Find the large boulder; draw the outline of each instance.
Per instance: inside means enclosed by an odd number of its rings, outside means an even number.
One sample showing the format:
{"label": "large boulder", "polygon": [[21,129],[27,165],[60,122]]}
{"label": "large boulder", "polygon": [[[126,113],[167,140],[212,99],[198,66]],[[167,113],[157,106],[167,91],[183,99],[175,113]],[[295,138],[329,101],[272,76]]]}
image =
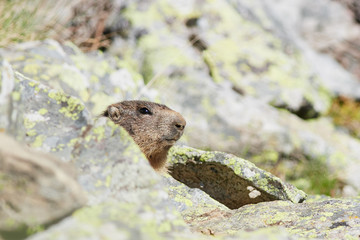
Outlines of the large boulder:
{"label": "large boulder", "polygon": [[[6,116],[1,123],[1,129],[33,148],[56,155],[66,162],[71,162],[77,167],[78,173],[77,180],[88,195],[88,207],[83,208],[69,216],[71,212],[58,208],[62,215],[54,211],[59,218],[59,222],[52,227],[53,231],[68,232],[68,238],[76,231],[79,237],[87,237],[87,232],[77,232],[78,229],[91,227],[94,222],[105,229],[109,226],[114,227],[128,235],[132,229],[134,236],[140,236],[136,239],[146,239],[149,234],[156,236],[163,237],[175,235],[181,232],[186,233],[187,228],[180,215],[175,213],[169,202],[164,185],[159,182],[160,176],[155,173],[138,147],[124,129],[118,127],[105,119],[100,119],[94,122],[90,114],[83,103],[77,98],[69,95],[60,90],[56,90],[34,80],[29,79],[18,72],[13,72],[11,65],[7,63],[2,67],[11,74],[1,80],[3,87],[5,81],[11,80],[11,87],[4,97],[1,107],[2,115]],[[117,216],[133,216],[132,222],[127,219],[121,219]],[[33,218],[34,213],[26,212],[28,218]],[[65,230],[61,228],[63,224],[71,228]],[[69,226],[68,222],[74,223]],[[72,202],[76,205],[76,201]]]}
{"label": "large boulder", "polygon": [[46,41],[30,42],[16,45],[6,48],[0,49],[0,56],[10,64],[14,70],[28,77],[54,89],[64,92],[72,96],[79,98],[93,115],[100,114],[104,107],[116,101],[134,98],[144,85],[141,75],[133,71],[130,63],[98,52],[93,54],[87,55],[80,51],[76,46],[69,42],[63,45],[53,40],[44,40]]}
{"label": "large boulder", "polygon": [[0,132],[0,196],[1,200],[0,209],[0,235],[2,235],[7,239],[23,238],[29,232],[46,227],[74,212],[75,210],[84,206],[86,202],[86,197],[84,192],[76,180],[74,167],[59,160],[48,154],[39,153],[19,144],[14,139]]}
{"label": "large boulder", "polygon": [[207,152],[185,147],[174,147],[171,152],[170,156],[171,160],[170,174],[176,179],[192,188],[198,188],[210,195],[214,199],[231,209],[236,209],[244,205],[267,201],[282,200],[288,200],[296,203],[305,201],[306,194],[289,184],[284,183],[280,179],[265,171],[256,167],[255,165],[245,160],[232,155],[219,152]]}
{"label": "large boulder", "polygon": [[202,222],[197,221],[197,228],[201,231],[209,231],[216,235],[236,232],[240,230],[253,231],[259,229],[267,228],[273,226],[279,226],[283,228],[293,237],[304,239],[316,238],[317,239],[347,239],[358,238],[360,231],[360,221],[358,215],[360,204],[359,199],[331,199],[327,200],[298,204],[282,201],[267,202],[254,205],[247,205],[227,215],[226,222],[220,214],[216,217],[208,215]]}

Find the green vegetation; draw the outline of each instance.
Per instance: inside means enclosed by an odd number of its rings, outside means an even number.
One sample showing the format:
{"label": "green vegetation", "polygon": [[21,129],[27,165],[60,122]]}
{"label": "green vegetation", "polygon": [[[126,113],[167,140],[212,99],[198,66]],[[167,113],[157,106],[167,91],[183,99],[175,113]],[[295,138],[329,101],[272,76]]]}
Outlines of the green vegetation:
{"label": "green vegetation", "polygon": [[338,97],[333,100],[332,105],[329,111],[328,115],[333,118],[335,124],[339,126],[345,127],[349,131],[351,135],[355,137],[360,138],[360,102],[355,101],[355,100],[344,97]]}
{"label": "green vegetation", "polygon": [[22,0],[4,0],[0,2],[0,47],[15,43],[26,41],[43,39],[50,36],[60,24],[62,17],[61,17],[65,10],[66,6],[70,6],[70,0],[64,0],[60,1],[52,0],[34,0],[30,1]]}
{"label": "green vegetation", "polygon": [[250,158],[250,161],[254,163],[261,168],[268,171],[281,178],[285,181],[290,183],[309,194],[324,195],[335,197],[339,195],[342,185],[340,180],[336,178],[336,176],[330,172],[325,158],[316,159],[305,156],[300,153],[293,156],[284,156],[274,152],[269,151]]}
{"label": "green vegetation", "polygon": [[295,171],[288,172],[286,177],[288,181],[309,194],[316,194],[325,195],[333,197],[337,197],[339,195],[339,191],[341,187],[341,182],[334,175],[330,173],[324,159],[302,159],[295,168]]}

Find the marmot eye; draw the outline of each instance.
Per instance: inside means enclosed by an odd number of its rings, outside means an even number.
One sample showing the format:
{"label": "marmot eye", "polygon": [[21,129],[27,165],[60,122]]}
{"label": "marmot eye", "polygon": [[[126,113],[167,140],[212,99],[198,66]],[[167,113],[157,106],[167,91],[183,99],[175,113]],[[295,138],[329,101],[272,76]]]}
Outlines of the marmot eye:
{"label": "marmot eye", "polygon": [[147,114],[151,115],[150,109],[149,111],[148,109],[144,107],[145,108],[140,108],[139,111],[141,114]]}

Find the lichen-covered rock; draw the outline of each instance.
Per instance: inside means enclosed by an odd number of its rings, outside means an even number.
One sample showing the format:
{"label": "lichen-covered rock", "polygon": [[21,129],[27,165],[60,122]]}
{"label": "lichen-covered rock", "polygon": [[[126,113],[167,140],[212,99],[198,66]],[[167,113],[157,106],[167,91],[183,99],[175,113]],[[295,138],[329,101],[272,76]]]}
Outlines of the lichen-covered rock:
{"label": "lichen-covered rock", "polygon": [[74,146],[76,140],[81,134],[91,120],[89,113],[79,99],[68,95],[60,90],[52,89],[36,81],[28,79],[17,72],[12,80],[14,87],[12,92],[12,96],[18,96],[11,101],[9,115],[11,120],[8,126],[3,126],[9,134],[15,136],[18,140],[22,140],[33,148],[47,152],[51,152],[66,161],[70,161],[71,152]]}
{"label": "lichen-covered rock", "polygon": [[[113,215],[120,206],[124,206],[126,214],[120,211],[119,215],[134,216],[133,222],[122,220],[132,226],[136,225],[135,229],[144,233],[144,240],[147,233],[165,237],[173,232],[186,232],[186,226],[180,215],[176,215],[171,207],[164,208],[168,200],[164,185],[158,183],[159,177],[153,170],[137,146],[125,130],[104,119],[93,120],[82,101],[75,97],[66,94],[61,90],[56,90],[36,81],[29,79],[18,72],[14,72],[9,64],[1,66],[11,73],[8,78],[1,78],[2,87],[10,82],[4,84],[4,80],[11,80],[11,89],[3,95],[5,100],[2,102],[1,109],[10,110],[2,112],[2,116],[6,116],[2,122],[1,128],[32,147],[42,151],[49,152],[60,157],[64,161],[72,161],[78,169],[78,181],[88,194],[88,204],[92,206],[82,211],[94,218],[83,218],[84,221],[99,221],[101,226],[111,225],[111,221],[116,225],[123,225]],[[101,209],[103,204],[108,214],[102,213],[102,220],[97,210]],[[76,216],[69,216],[67,221],[75,221]],[[126,231],[128,225],[118,228]],[[30,219],[32,214],[27,214]],[[82,221],[78,221],[81,226]]]}
{"label": "lichen-covered rock", "polygon": [[[321,0],[316,2],[309,0],[297,0],[290,2],[281,0],[276,2],[272,1],[263,1],[246,1],[241,5],[235,3],[239,1],[232,1],[234,6],[241,12],[247,12],[243,9],[248,9],[256,2],[258,9],[262,9],[262,11],[253,11],[254,15],[258,17],[265,15],[268,19],[265,24],[267,29],[278,34],[284,39],[293,43],[299,48],[307,60],[311,63],[312,67],[317,74],[322,83],[332,94],[341,95],[357,99],[360,97],[360,84],[359,80],[360,74],[358,67],[360,56],[358,40],[360,36],[360,27],[355,21],[350,11],[337,2],[346,2],[351,5],[351,1],[340,1]],[[326,56],[324,53],[330,53]]]}
{"label": "lichen-covered rock", "polygon": [[[0,56],[12,65],[13,69],[28,77],[41,83],[76,97],[83,101],[90,111],[95,115],[100,113],[105,106],[114,102],[131,98],[134,98],[144,85],[141,74],[134,72],[129,62],[122,61],[117,58],[99,53],[100,52],[87,55],[80,51],[77,47],[70,43],[62,45],[52,39],[43,41],[19,44],[8,48],[0,49]],[[147,92],[143,94],[147,97]]]}
{"label": "lichen-covered rock", "polygon": [[[162,71],[163,77],[176,78],[179,74],[187,76],[189,71],[203,71],[210,74],[207,80],[216,82],[221,87],[230,86],[238,92],[260,99],[264,102],[291,110],[304,118],[311,118],[325,112],[329,106],[329,97],[320,82],[295,48],[291,52],[286,50],[287,45],[282,42],[280,38],[269,32],[259,24],[249,21],[241,16],[231,4],[226,1],[207,1],[201,2],[189,1],[186,8],[179,7],[176,1],[148,1],[146,7],[139,9],[134,2],[124,10],[124,15],[132,24],[133,31],[142,28],[145,32],[138,41],[139,47],[144,53],[143,71],[146,79],[150,79]],[[163,72],[164,63],[170,63],[171,67]],[[166,24],[169,18],[172,18],[171,24]],[[145,17],[149,21],[142,21]]]}
{"label": "lichen-covered rock", "polygon": [[[179,179],[189,186],[184,185],[170,178],[166,179],[169,189],[169,195],[174,201],[177,208],[193,231],[200,232],[207,235],[220,236],[226,236],[225,239],[260,239],[272,236],[276,239],[300,239],[304,238],[337,239],[354,239],[360,234],[360,222],[359,217],[360,203],[358,198],[350,199],[334,199],[327,197],[312,197],[303,203],[292,203],[288,201],[272,201],[245,205],[237,209],[230,210],[222,204],[215,201],[212,197],[216,198],[213,193],[206,194],[207,186],[211,184],[211,190],[216,189],[229,199],[231,195],[226,190],[233,186],[234,181],[227,181],[222,178],[212,178],[212,182],[207,181],[205,176],[212,171],[214,175],[227,174],[226,170],[221,172],[216,166],[206,167],[207,157],[214,158],[217,153],[206,153],[191,149],[176,148],[172,154],[172,158],[177,158],[180,163],[185,165],[181,175],[187,177]],[[224,185],[215,186],[217,182],[223,181]],[[201,165],[195,173],[195,165]],[[196,179],[190,176],[196,174]],[[199,157],[200,153],[206,154]],[[176,173],[171,173],[176,177]]]}
{"label": "lichen-covered rock", "polygon": [[203,229],[199,230],[198,231],[197,227],[201,221],[201,224],[206,224],[203,222],[215,219],[223,219],[225,222],[230,215],[231,217],[231,210],[224,205],[214,199],[204,192],[203,189],[190,187],[176,180],[170,176],[163,179],[168,189],[169,196],[172,200],[172,203],[181,214],[186,222],[192,229],[194,231],[202,232],[204,234],[212,234],[208,232],[203,232]]}
{"label": "lichen-covered rock", "polygon": [[[73,239],[108,239],[112,240],[119,239],[194,239],[202,239],[201,234],[191,234],[182,220],[180,216],[176,216],[176,213],[170,212],[166,215],[159,214],[148,204],[141,205],[137,203],[130,203],[115,201],[109,201],[99,204],[83,208],[77,211],[70,217],[55,225],[46,231],[32,236],[28,239],[36,240],[47,239]],[[155,221],[154,217],[158,218]],[[156,221],[161,219],[161,222]]]}
{"label": "lichen-covered rock", "polygon": [[306,194],[289,184],[283,182],[278,178],[267,172],[256,167],[254,164],[230,154],[226,154],[219,152],[206,152],[186,147],[174,147],[171,151],[171,165],[170,170],[173,177],[192,188],[198,188],[207,193],[213,198],[225,205],[232,210],[248,204],[252,204],[266,201],[281,200],[288,200],[297,203],[305,200]]}
{"label": "lichen-covered rock", "polygon": [[38,153],[19,145],[15,140],[0,132],[0,197],[1,201],[0,206],[0,235],[4,235],[7,239],[25,234],[28,229],[42,228],[70,214],[77,209],[85,205],[86,201],[85,193],[75,179],[75,169],[71,166],[60,161],[49,155]]}
{"label": "lichen-covered rock", "polygon": [[233,215],[228,218],[226,222],[216,218],[213,222],[208,221],[202,227],[198,225],[199,229],[204,229],[212,231],[215,235],[218,234],[234,233],[238,230],[252,231],[260,228],[266,228],[272,226],[279,226],[284,227],[289,234],[294,237],[307,239],[311,238],[326,239],[358,239],[360,232],[360,219],[359,215],[360,209],[360,204],[359,199],[332,199],[328,200],[307,203],[295,204],[284,201],[277,201],[255,204],[257,205],[247,205],[233,212]]}

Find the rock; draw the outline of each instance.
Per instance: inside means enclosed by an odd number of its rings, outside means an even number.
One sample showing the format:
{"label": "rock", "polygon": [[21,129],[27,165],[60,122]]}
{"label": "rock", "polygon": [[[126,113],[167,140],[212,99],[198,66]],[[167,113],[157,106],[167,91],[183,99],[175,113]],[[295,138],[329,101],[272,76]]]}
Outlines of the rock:
{"label": "rock", "polygon": [[[13,92],[18,92],[20,97],[17,101],[10,101],[11,116],[15,116],[8,126],[3,127],[19,139],[22,139],[32,147],[60,156],[64,161],[71,161],[76,165],[79,172],[78,181],[88,194],[88,207],[77,212],[53,226],[45,235],[54,234],[58,231],[67,232],[69,237],[76,231],[79,237],[86,233],[76,230],[90,227],[94,221],[99,222],[99,229],[126,224],[123,228],[116,227],[117,231],[126,232],[130,234],[128,230],[131,224],[135,224],[132,231],[136,234],[142,234],[145,240],[148,233],[158,236],[172,236],[172,232],[186,232],[187,228],[180,215],[175,215],[168,201],[165,186],[158,183],[159,177],[153,170],[146,159],[126,131],[103,118],[93,120],[83,103],[78,98],[70,96],[59,90],[52,89],[36,81],[26,78],[16,71],[13,75]],[[44,116],[43,121],[25,121],[27,115],[36,113],[40,116]],[[127,219],[119,219],[113,216],[117,211],[119,216],[134,216],[132,223]],[[52,139],[56,139],[55,146],[61,146],[55,149],[48,147]],[[36,145],[38,131],[43,136],[42,141]],[[25,135],[26,132],[36,128],[35,135]],[[152,230],[145,228],[148,224],[152,226]],[[101,217],[98,213],[101,208]],[[70,226],[65,223],[72,222]],[[162,207],[169,204],[167,208]]]}
{"label": "rock", "polygon": [[[267,26],[271,31],[276,32],[295,44],[303,53],[305,57],[312,65],[312,67],[319,76],[322,83],[329,91],[336,95],[342,95],[352,98],[359,99],[360,95],[360,91],[359,72],[357,66],[360,59],[358,41],[360,34],[360,27],[354,22],[353,17],[346,8],[336,1],[324,0],[314,2],[309,0],[303,1],[293,1],[290,5],[288,1],[277,0],[275,1],[259,1],[265,15],[267,15],[271,22]],[[328,52],[328,55],[323,54]],[[335,58],[339,63],[334,60]]]}
{"label": "rock", "polygon": [[358,238],[360,231],[359,209],[360,205],[359,199],[330,199],[330,200],[311,202],[307,203],[295,204],[284,201],[277,201],[260,203],[255,205],[247,205],[237,210],[233,211],[233,213],[225,222],[220,218],[213,221],[205,221],[204,227],[198,226],[200,229],[205,229],[219,235],[236,232],[240,230],[250,231],[269,227],[270,226],[282,226],[292,237],[299,238],[337,239]]}
{"label": "rock", "polygon": [[217,201],[204,192],[202,188],[192,187],[185,185],[187,183],[186,179],[181,179],[185,184],[182,183],[169,176],[163,179],[163,180],[167,187],[168,188],[169,196],[172,200],[172,203],[181,214],[185,222],[191,227],[192,231],[200,232],[204,234],[212,234],[206,230],[202,229],[198,229],[199,222],[206,224],[202,221],[207,221],[210,219],[222,219],[226,222],[228,217],[232,214],[231,210],[221,203]]}
{"label": "rock", "polygon": [[20,145],[7,135],[0,133],[0,197],[1,201],[0,208],[0,234],[7,239],[25,234],[30,229],[43,228],[63,218],[82,206],[86,203],[86,198],[84,193],[75,179],[74,168],[49,155],[35,152]]}
{"label": "rock", "polygon": [[172,148],[170,156],[171,160],[170,172],[174,178],[192,188],[198,188],[210,195],[214,199],[231,209],[236,209],[242,206],[266,201],[283,200],[288,200],[297,203],[305,200],[306,194],[289,184],[284,183],[278,178],[258,168],[253,164],[245,160],[232,155],[219,152],[206,152],[186,147],[180,148]]}
{"label": "rock", "polygon": [[[14,101],[8,101],[10,113],[4,112],[10,120],[7,125],[1,127],[19,139],[25,141],[29,146],[58,156],[65,161],[72,161],[78,169],[78,181],[88,194],[88,208],[81,209],[79,215],[84,217],[78,220],[76,212],[53,226],[46,234],[50,234],[54,231],[66,232],[71,236],[72,232],[84,225],[86,229],[96,222],[105,229],[109,226],[121,225],[124,227],[118,227],[118,231],[126,232],[132,226],[135,235],[141,232],[144,240],[149,233],[158,236],[172,236],[172,232],[186,232],[187,228],[180,215],[176,215],[170,205],[164,185],[159,183],[159,176],[154,172],[138,147],[124,129],[120,128],[104,118],[93,121],[85,106],[78,98],[70,96],[61,91],[50,88],[36,81],[27,78],[17,72],[12,75],[13,88],[12,93],[17,92],[19,97]],[[118,216],[134,216],[133,222],[129,222],[129,219],[118,219]],[[63,224],[69,221],[74,223],[69,228],[63,229]],[[32,119],[26,120],[29,115],[36,115]],[[58,147],[54,149],[48,146],[51,144]],[[25,134],[35,129],[34,134]],[[8,99],[14,94],[7,94]],[[42,136],[39,142],[38,135]],[[114,217],[115,212],[120,213]],[[152,225],[151,229],[145,228]],[[164,205],[169,207],[163,209]]]}
{"label": "rock", "polygon": [[114,201],[109,201],[99,204],[83,208],[76,212],[70,217],[55,225],[46,231],[32,236],[28,239],[61,239],[65,238],[70,239],[148,239],[172,239],[176,238],[185,239],[202,239],[201,234],[192,234],[187,230],[185,225],[180,216],[175,216],[173,212],[166,215],[158,214],[154,210],[149,204],[144,205],[140,205],[136,203],[129,203]]}
{"label": "rock", "polygon": [[[146,33],[138,39],[139,49],[143,51],[143,57],[139,59],[139,65],[146,81],[156,77],[158,82],[167,77],[173,80],[178,77],[191,78],[195,72],[201,72],[206,74],[200,74],[204,82],[214,81],[220,89],[231,86],[236,92],[257,98],[264,102],[279,107],[286,108],[304,118],[313,118],[326,112],[329,105],[329,97],[325,89],[296,49],[290,52],[285,49],[286,45],[282,43],[281,39],[268,32],[260,26],[243,18],[229,3],[205,1],[207,3],[199,3],[195,1],[189,1],[186,8],[178,8],[176,2],[161,3],[156,1],[150,1],[143,9],[129,8],[124,10],[127,18],[132,24],[133,32],[142,29]],[[140,15],[153,20],[144,22]],[[164,63],[170,63],[168,68],[164,70]],[[169,18],[172,18],[171,24],[165,24]],[[183,24],[193,19],[193,24]],[[241,26],[237,32],[233,30]],[[215,11],[220,8],[223,11]],[[159,72],[162,76],[158,77]]]}
{"label": "rock", "polygon": [[[200,232],[206,235],[219,236],[225,236],[225,239],[237,239],[241,238],[252,239],[261,239],[260,235],[266,238],[273,235],[276,239],[320,238],[333,239],[356,238],[360,232],[360,225],[359,214],[360,203],[359,198],[345,199],[333,199],[328,197],[312,196],[303,203],[292,203],[289,201],[272,201],[253,204],[248,204],[236,209],[231,210],[222,204],[216,201],[203,191],[205,187],[198,187],[193,184],[184,185],[171,178],[167,178],[166,181],[169,186],[169,195],[174,201],[177,208],[180,212],[193,231]],[[210,189],[218,189],[222,190],[224,196],[229,196],[224,192],[234,183],[229,180],[225,186],[213,187]],[[178,154],[177,158],[182,162],[186,161],[187,157],[183,157],[184,151],[180,151],[174,150],[174,155]],[[197,176],[201,180],[203,180],[202,174],[207,175],[206,171],[207,167],[201,167]],[[198,159],[194,161],[189,161],[188,165],[202,164]],[[189,155],[196,153],[198,151],[187,149]],[[221,179],[213,179],[213,182],[221,181]],[[187,171],[192,168],[188,167]]]}
{"label": "rock", "polygon": [[[323,174],[327,174],[359,190],[358,181],[353,181],[358,178],[358,174],[353,174],[358,165],[360,144],[359,140],[353,138],[348,135],[338,131],[333,125],[330,119],[324,118],[307,122],[302,120],[286,111],[280,111],[251,97],[239,96],[230,89],[219,89],[214,83],[201,81],[202,74],[189,81],[185,81],[182,85],[176,84],[181,80],[181,76],[172,82],[160,83],[167,86],[167,91],[172,92],[172,97],[166,100],[172,107],[182,113],[188,123],[184,136],[187,145],[202,149],[208,149],[232,153],[250,160],[256,161],[259,166],[268,170],[277,168],[279,173],[283,176],[292,176],[296,173],[295,166],[306,168],[310,162],[316,163]],[[202,89],[207,95],[200,93],[198,89]],[[309,182],[308,176],[303,180]]]}
{"label": "rock", "polygon": [[13,78],[14,86],[12,96],[19,96],[10,103],[9,108],[10,110],[9,115],[11,119],[10,123],[4,127],[8,133],[14,136],[18,139],[24,141],[33,148],[47,152],[51,152],[65,161],[69,161],[76,139],[81,135],[90,120],[89,112],[85,108],[83,104],[76,98],[70,96],[61,91],[52,89],[36,81],[28,79],[20,74],[16,73]]}
{"label": "rock", "polygon": [[[119,59],[99,53],[95,53],[86,55],[79,50],[75,45],[68,43],[61,45],[52,39],[39,42],[31,42],[15,45],[11,47],[0,49],[0,56],[10,64],[14,70],[51,88],[61,91],[78,98],[84,102],[88,109],[95,115],[100,114],[104,107],[114,102],[134,98],[144,85],[142,78],[138,73],[133,71],[130,64]],[[148,96],[145,92],[143,96]]]}

